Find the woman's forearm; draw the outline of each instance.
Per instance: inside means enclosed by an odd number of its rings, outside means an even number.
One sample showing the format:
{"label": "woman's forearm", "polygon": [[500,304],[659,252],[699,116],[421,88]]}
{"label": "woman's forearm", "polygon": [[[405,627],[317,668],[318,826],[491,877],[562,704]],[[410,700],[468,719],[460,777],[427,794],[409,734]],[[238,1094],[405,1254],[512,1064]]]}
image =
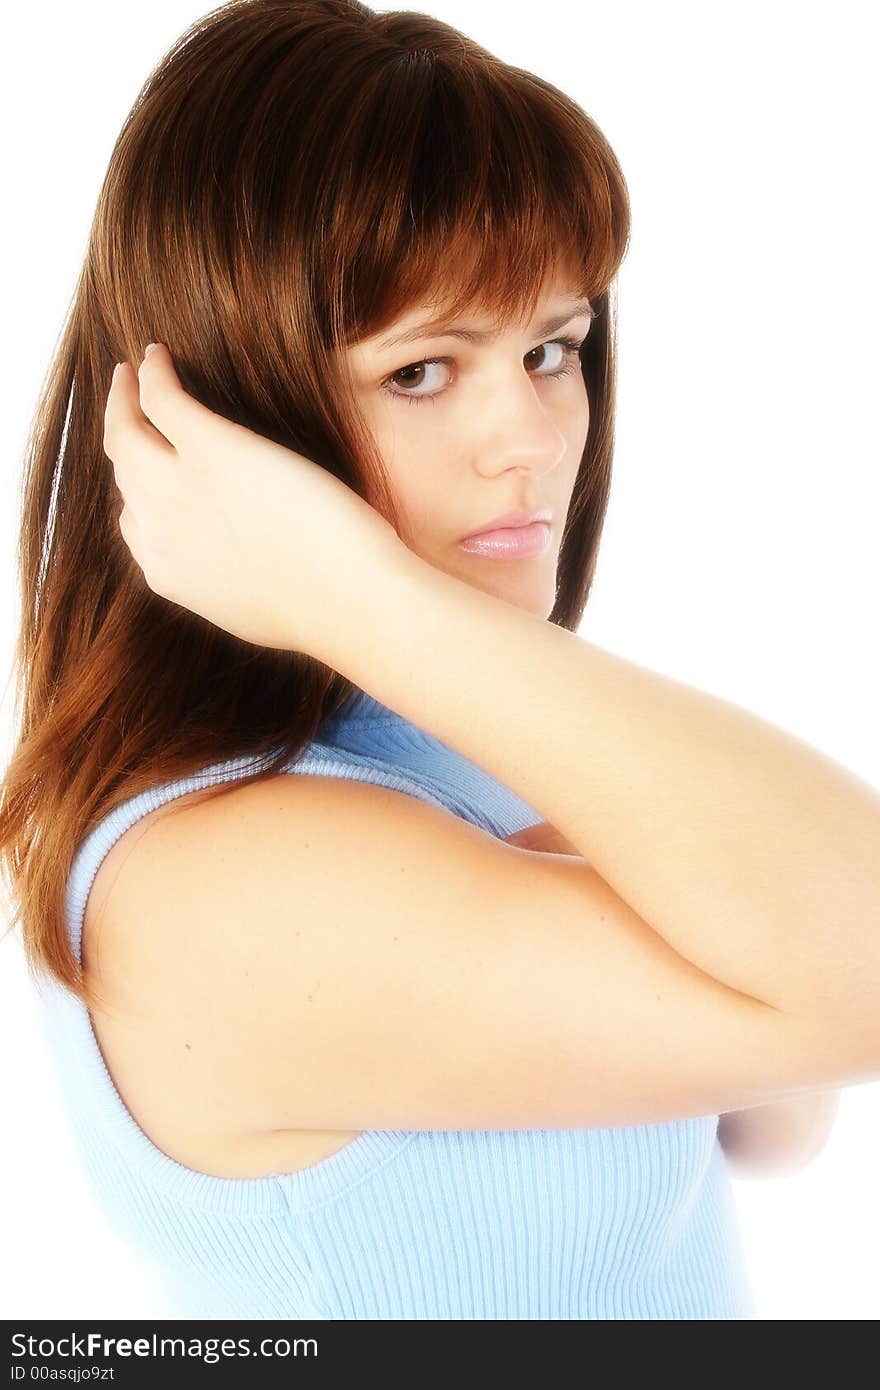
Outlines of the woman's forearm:
{"label": "woman's forearm", "polygon": [[806,743],[726,701],[635,664],[434,567],[404,547],[364,576],[360,597],[316,654],[364,690],[489,772],[555,825],[626,902],[682,955],[718,980],[787,1011],[866,1031],[864,1044],[880,1057],[880,797],[874,789]]}

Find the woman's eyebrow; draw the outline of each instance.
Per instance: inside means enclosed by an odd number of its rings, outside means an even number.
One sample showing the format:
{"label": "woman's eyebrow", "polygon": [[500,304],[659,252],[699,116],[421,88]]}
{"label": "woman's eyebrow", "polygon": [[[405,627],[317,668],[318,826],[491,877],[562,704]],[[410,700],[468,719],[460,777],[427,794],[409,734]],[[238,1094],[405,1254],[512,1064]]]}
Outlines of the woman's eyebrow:
{"label": "woman's eyebrow", "polygon": [[[483,331],[435,321],[423,324],[379,340],[376,345],[379,351],[403,343],[434,336],[451,336],[476,345],[485,344],[496,340],[501,334],[496,330]],[[569,305],[561,314],[555,315],[538,326],[535,336],[542,338],[555,332],[575,316],[587,315],[592,319],[596,316],[589,300],[578,300]]]}

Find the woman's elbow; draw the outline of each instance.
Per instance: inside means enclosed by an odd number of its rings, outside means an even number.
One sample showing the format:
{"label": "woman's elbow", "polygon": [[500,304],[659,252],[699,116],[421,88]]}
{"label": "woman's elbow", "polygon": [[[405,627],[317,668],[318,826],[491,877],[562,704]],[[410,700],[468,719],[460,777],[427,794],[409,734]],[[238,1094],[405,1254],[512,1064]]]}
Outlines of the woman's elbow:
{"label": "woman's elbow", "polygon": [[803,1095],[784,1101],[723,1114],[719,1117],[718,1138],[734,1177],[783,1177],[793,1175],[810,1164],[827,1145],[839,1107],[840,1090],[832,1089]]}

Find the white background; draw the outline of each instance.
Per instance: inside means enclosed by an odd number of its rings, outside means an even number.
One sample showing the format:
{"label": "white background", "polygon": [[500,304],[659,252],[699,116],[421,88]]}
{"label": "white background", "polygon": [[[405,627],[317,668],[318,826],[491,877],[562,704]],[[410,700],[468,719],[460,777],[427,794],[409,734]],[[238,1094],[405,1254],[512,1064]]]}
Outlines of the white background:
{"label": "white background", "polygon": [[[510,63],[529,68],[569,93],[595,118],[620,158],[632,200],[633,239],[619,279],[620,383],[615,479],[596,582],[582,631],[592,641],[740,704],[795,733],[879,788],[877,601],[880,579],[878,452],[877,96],[872,4],[736,3],[505,4],[439,0],[421,8],[460,28]],[[8,62],[2,86],[6,208],[1,230],[5,287],[0,535],[0,683],[7,680],[18,611],[13,555],[17,529],[17,492],[26,430],[82,261],[95,202],[120,125],[150,68],[204,8],[179,0],[120,8],[118,1],[48,2],[7,16]],[[76,1166],[36,1031],[18,938],[0,943],[0,1049],[5,1140],[0,1152],[3,1247],[0,1316],[25,1318],[150,1316],[149,1284],[94,1210]],[[829,1146],[805,1170],[789,1178],[734,1183],[762,1318],[871,1319],[880,1315],[878,1164],[880,1157],[880,1082],[848,1087]],[[12,707],[8,684],[1,729],[7,749]]]}

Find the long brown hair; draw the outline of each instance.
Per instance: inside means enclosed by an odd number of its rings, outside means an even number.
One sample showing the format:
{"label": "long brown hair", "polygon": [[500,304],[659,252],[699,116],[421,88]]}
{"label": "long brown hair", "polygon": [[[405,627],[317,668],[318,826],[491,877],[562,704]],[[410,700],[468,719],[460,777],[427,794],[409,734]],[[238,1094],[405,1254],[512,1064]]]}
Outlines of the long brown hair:
{"label": "long brown hair", "polygon": [[456,29],[418,12],[376,13],[354,0],[233,0],[193,23],[149,75],[120,131],[98,199],[81,274],[33,418],[24,465],[18,559],[21,612],[15,650],[17,735],[0,790],[0,858],[31,974],[45,970],[90,1006],[96,997],[71,949],[65,923],[65,888],[76,847],[114,806],[146,789],[232,757],[259,755],[252,781],[271,777],[313,739],[321,722],[354,690],[351,682],[305,653],[259,649],[150,591],[119,532],[120,496],[103,446],[103,413],[115,362],[138,362],[151,339],[167,344],[184,388],[209,408],[329,468],[401,529],[392,496],[335,352],[427,299],[454,314],[478,304],[504,324],[533,313],[547,275],[563,264],[597,313],[581,354],[592,417],[561,546],[552,622],[576,631],[591,586],[610,485],[616,375],[615,278],[629,241],[630,213],[625,181],[611,147],[589,115],[547,81],[502,62]]}

